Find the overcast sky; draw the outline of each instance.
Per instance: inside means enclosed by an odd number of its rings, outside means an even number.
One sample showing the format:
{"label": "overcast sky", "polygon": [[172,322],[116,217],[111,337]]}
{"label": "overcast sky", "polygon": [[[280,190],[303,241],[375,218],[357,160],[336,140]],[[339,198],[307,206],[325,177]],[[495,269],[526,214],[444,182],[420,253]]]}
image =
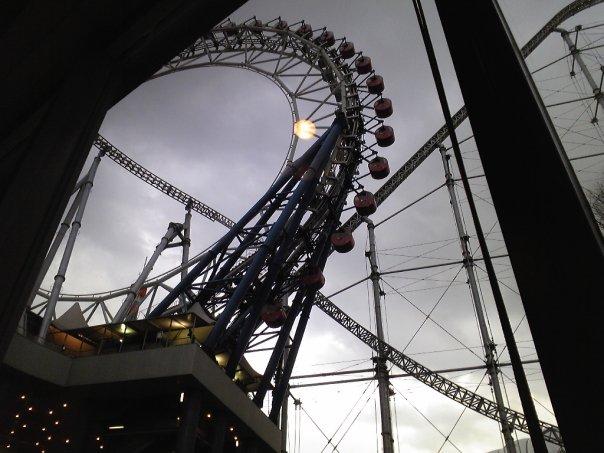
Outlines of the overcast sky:
{"label": "overcast sky", "polygon": [[[109,112],[100,132],[139,163],[233,219],[237,219],[272,182],[289,145],[291,125],[289,107],[283,95],[268,79],[237,69],[211,68],[194,70],[156,79],[140,87]],[[394,170],[401,165],[444,123],[410,1],[311,0],[297,1],[251,0],[232,16],[238,22],[255,15],[265,21],[280,15],[291,23],[304,18],[315,27],[326,26],[338,36],[345,36],[369,57],[386,82],[385,95],[393,100],[395,115],[387,121],[396,131],[397,143],[383,152]],[[100,166],[64,287],[64,293],[88,293],[126,286],[132,283],[171,221],[182,222],[184,207],[159,193],[105,158]],[[386,328],[389,342],[433,369],[479,364],[482,351],[464,272],[456,265],[385,279]],[[460,254],[447,193],[443,189],[376,230],[381,268],[401,268],[459,259]],[[330,437],[351,410],[339,434],[360,414],[338,448],[340,452],[376,451],[376,384],[363,382],[292,390],[312,417]],[[463,408],[410,379],[395,379],[394,413],[396,444],[407,453],[438,452],[444,437],[420,415],[420,410],[440,431],[449,434]],[[371,367],[371,351],[315,308],[293,374]],[[519,45],[523,44],[568,1],[560,0],[500,0]],[[434,154],[380,208],[373,218],[378,221],[444,182],[440,155]],[[502,447],[496,423],[466,410],[450,438],[461,451],[482,453]],[[333,254],[327,266],[325,294],[330,294],[367,275],[364,253],[367,232],[361,226],[354,235],[358,246],[348,255]],[[531,360],[535,357],[508,260],[498,260],[498,270],[513,326],[519,324],[517,335],[522,355]],[[463,104],[432,0],[423,2],[453,112]],[[473,187],[493,254],[506,253],[484,180],[473,180]],[[333,298],[338,305],[366,327],[374,326],[365,284]],[[192,254],[198,253],[226,232],[224,227],[195,214],[192,225]],[[538,365],[526,366],[540,415],[544,421],[554,421]],[[324,438],[303,413],[300,426],[302,452],[319,452],[325,444]],[[484,272],[477,270],[496,342],[503,343]],[[559,40],[545,43],[542,53],[528,62],[535,67],[562,52]],[[471,140],[463,146],[469,174],[480,174],[480,163]],[[482,372],[448,374],[453,380],[474,389],[481,383]],[[604,19],[604,8],[598,7],[569,21],[569,27]],[[153,275],[179,264],[179,251],[172,248],[160,259]],[[425,318],[414,306],[428,312],[438,302],[432,318],[415,334]],[[514,388],[505,380],[512,407],[520,408]],[[471,134],[467,124],[458,131],[461,139]],[[486,378],[478,391],[490,397]],[[291,437],[294,441],[294,409],[292,405]],[[457,451],[450,443],[442,448],[442,452]],[[48,288],[55,271],[50,271],[44,286]],[[261,364],[265,357],[250,357],[254,363]],[[369,189],[377,189],[380,184],[369,183]],[[470,353],[461,344],[475,348]],[[406,297],[393,293],[392,286]]]}

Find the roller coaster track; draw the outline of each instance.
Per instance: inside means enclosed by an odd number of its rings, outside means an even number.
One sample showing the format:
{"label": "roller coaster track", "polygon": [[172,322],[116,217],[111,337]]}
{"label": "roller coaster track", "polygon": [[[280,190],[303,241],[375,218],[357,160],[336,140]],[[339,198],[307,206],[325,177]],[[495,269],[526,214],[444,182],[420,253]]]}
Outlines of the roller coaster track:
{"label": "roller coaster track", "polygon": [[[379,340],[376,336],[345,313],[321,293],[317,293],[314,304],[335,321],[372,349],[385,357],[393,364],[434,390],[476,412],[494,420],[500,421],[499,410],[496,403],[471,391],[432,371],[385,342]],[[528,427],[523,414],[508,408],[503,408],[506,418],[512,428],[523,432],[528,433]],[[545,440],[556,445],[563,446],[561,435],[557,426],[540,421]]]}
{"label": "roller coaster track", "polygon": [[93,146],[102,151],[112,160],[138,178],[172,198],[186,206],[190,206],[190,209],[200,214],[213,221],[216,221],[229,228],[233,227],[235,223],[230,219],[224,215],[203,203],[194,197],[177,188],[158,176],[143,167],[121,151],[102,136],[98,135],[94,141]]}

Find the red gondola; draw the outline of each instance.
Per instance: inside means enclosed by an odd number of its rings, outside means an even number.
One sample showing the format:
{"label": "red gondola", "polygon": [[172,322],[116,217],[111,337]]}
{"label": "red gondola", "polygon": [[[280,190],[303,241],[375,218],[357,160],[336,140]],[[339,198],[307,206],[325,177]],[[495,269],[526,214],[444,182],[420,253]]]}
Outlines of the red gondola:
{"label": "red gondola", "polygon": [[355,66],[358,73],[359,74],[368,74],[372,69],[372,63],[370,58],[366,56],[360,56],[355,62]]}
{"label": "red gondola", "polygon": [[350,251],[354,248],[355,242],[353,237],[352,232],[349,228],[340,228],[335,232],[331,235],[330,239],[331,243],[336,251],[340,253],[346,253]]}
{"label": "red gondola", "polygon": [[383,157],[378,156],[369,163],[368,167],[372,178],[377,179],[382,179],[388,176],[390,172],[389,164],[387,159]]}
{"label": "red gondola", "polygon": [[367,84],[368,92],[371,94],[379,95],[383,92],[385,88],[383,78],[379,75],[375,74],[368,78],[366,84]]}
{"label": "red gondola", "polygon": [[315,266],[308,269],[302,278],[302,284],[306,287],[311,290],[319,290],[324,286],[325,282],[325,278],[320,268]]}
{"label": "red gondola", "polygon": [[288,24],[287,21],[281,20],[279,20],[275,26],[275,28],[280,30],[284,30],[288,28]]}
{"label": "red gondola", "polygon": [[313,33],[312,27],[310,24],[304,23],[306,24],[301,25],[296,32],[296,34],[304,38],[309,39],[312,37]]}
{"label": "red gondola", "polygon": [[331,31],[324,31],[318,38],[317,40],[319,44],[324,44],[327,46],[333,46],[335,43],[335,37],[333,32]]}
{"label": "red gondola", "polygon": [[377,117],[381,118],[385,118],[390,117],[393,113],[393,108],[391,100],[387,98],[382,98],[377,100],[374,104],[374,108]]}
{"label": "red gondola", "polygon": [[345,59],[347,59],[352,58],[355,54],[356,53],[354,45],[352,42],[347,41],[340,46],[339,51],[341,57]]}
{"label": "red gondola", "polygon": [[263,307],[261,315],[261,318],[266,325],[271,328],[277,328],[283,326],[284,323],[287,317],[286,311],[280,303],[278,304],[268,304]]}
{"label": "red gondola", "polygon": [[382,125],[374,133],[378,146],[383,147],[388,147],[394,143],[395,139],[394,131],[392,127],[386,125]]}
{"label": "red gondola", "polygon": [[372,214],[376,212],[377,208],[377,203],[373,194],[370,192],[363,190],[357,194],[354,198],[354,205],[359,215],[363,216],[367,216]]}

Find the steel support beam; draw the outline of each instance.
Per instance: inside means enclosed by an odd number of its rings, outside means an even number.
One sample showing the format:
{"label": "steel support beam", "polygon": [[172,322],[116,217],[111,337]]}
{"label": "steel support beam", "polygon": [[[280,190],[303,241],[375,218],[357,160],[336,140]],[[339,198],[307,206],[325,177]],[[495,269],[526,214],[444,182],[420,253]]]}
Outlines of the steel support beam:
{"label": "steel support beam", "polygon": [[267,257],[276,245],[287,222],[299,203],[310,188],[315,186],[322,171],[328,160],[337,139],[342,131],[343,123],[337,118],[330,128],[324,133],[318,150],[304,176],[294,191],[277,219],[268,231],[266,238],[253,257],[252,262],[221,313],[208,337],[204,343],[205,347],[211,350],[216,347],[219,339],[230,322],[232,317],[249,288],[260,272]]}
{"label": "steel support beam", "polygon": [[[317,156],[318,165],[322,162],[323,166],[316,166],[313,162],[311,167],[300,183],[302,194],[297,202],[295,210],[282,229],[277,223],[271,228],[276,228],[281,242],[277,250],[271,258],[263,282],[253,306],[241,330],[235,347],[231,353],[226,369],[227,376],[234,376],[238,364],[249,342],[250,337],[257,326],[261,311],[275,283],[275,279],[281,270],[291,250],[295,246],[294,239],[302,219],[314,197],[319,177],[324,172],[324,165],[328,162],[325,156],[330,154],[340,133],[336,130],[331,132],[322,144]],[[296,203],[296,191],[288,203]],[[282,215],[287,211],[287,204]],[[270,231],[266,241],[270,239]]]}
{"label": "steel support beam", "polygon": [[91,191],[98,166],[100,163],[103,152],[101,151],[94,159],[85,181],[81,189],[81,198],[79,202],[75,216],[71,224],[71,227],[67,242],[61,260],[58,271],[55,277],[39,332],[38,337],[39,342],[44,342],[53,317],[62,286],[66,278],[66,274],[81,224],[86,205]]}
{"label": "steel support beam", "polygon": [[591,363],[599,354],[603,343],[601,277],[604,273],[604,244],[590,209],[558,137],[496,1],[470,0],[449,1],[436,0],[437,7],[469,114],[479,152],[511,261],[554,410],[568,451],[597,451],[600,445],[594,420],[598,419],[600,404],[594,404],[593,389],[601,385],[598,373],[583,374],[578,387],[576,370],[560,361],[560,357],[571,357],[578,363]]}
{"label": "steel support beam", "polygon": [[[184,221],[182,233],[182,253],[181,264],[183,268],[181,272],[181,281],[185,279],[188,272],[188,268],[184,267],[189,260],[189,255],[191,242],[190,238],[191,218],[191,205],[187,204],[186,208],[186,212]],[[187,299],[185,294],[181,294],[180,298],[181,310],[186,311],[187,303]]]}
{"label": "steel support beam", "polygon": [[149,275],[158,259],[168,245],[178,234],[182,228],[182,224],[170,223],[167,230],[136,280],[129,288],[127,296],[114,317],[113,322],[121,322],[127,319],[136,319],[136,315],[138,311],[138,307],[134,307],[136,297],[139,290]]}
{"label": "steel support beam", "polygon": [[31,305],[49,269],[64,238],[66,233],[69,229],[72,221],[77,211],[82,198],[82,192],[81,187],[88,178],[88,174],[86,174],[79,189],[77,194],[60,225],[42,265],[42,267],[34,284],[27,306],[28,310]]}
{"label": "steel support beam", "polygon": [[[380,410],[381,431],[383,448],[384,453],[394,453],[394,439],[392,433],[392,424],[390,402],[390,387],[389,374],[387,366],[387,358],[383,351],[379,350],[375,359],[375,370],[378,383]],[[365,218],[369,235],[369,252],[366,254],[370,263],[370,278],[372,283],[375,319],[377,337],[382,345],[385,339],[383,329],[381,303],[382,292],[380,286],[380,277],[377,259],[375,232],[375,227],[371,219]]]}
{"label": "steel support beam", "polygon": [[[295,172],[303,165],[309,163],[314,157],[323,141],[318,139],[310,148],[291,165],[286,167],[282,173],[267,191],[241,218],[209,251],[205,253],[203,257],[188,273],[151,312],[151,316],[158,316],[162,314],[182,292],[186,291],[193,282],[220,253],[241,233],[246,225],[264,209],[267,203],[271,202],[275,203],[274,199],[282,188],[290,181]],[[211,339],[210,344],[214,342],[218,333],[215,327],[207,340]],[[226,318],[222,321],[218,320],[219,323],[226,322]],[[220,326],[221,334],[224,326]],[[243,251],[243,247],[237,249]],[[233,311],[236,306],[232,307]],[[222,312],[221,317],[225,314]]]}
{"label": "steel support beam", "polygon": [[463,258],[463,265],[467,275],[473,304],[477,319],[486,361],[487,371],[495,399],[499,409],[501,430],[505,441],[505,447],[508,453],[516,453],[516,446],[509,421],[505,417],[503,394],[500,381],[495,345],[488,328],[476,276],[473,258],[469,244],[469,238],[463,223],[460,207],[455,190],[455,184],[451,170],[448,155],[445,147],[441,146],[440,151],[444,169],[446,185],[448,191]]}
{"label": "steel support beam", "polygon": [[[588,83],[592,91],[594,98],[600,107],[600,112],[604,111],[604,97],[601,90],[602,90],[601,84],[597,84],[584,60],[580,50],[577,47],[576,42],[573,42],[569,35],[569,31],[559,28],[555,31],[561,32],[560,33],[569,50],[578,64]],[[597,108],[592,122],[598,122],[597,114]],[[576,32],[578,36],[580,30],[580,27],[577,27]],[[571,72],[571,77],[575,77],[575,73]]]}

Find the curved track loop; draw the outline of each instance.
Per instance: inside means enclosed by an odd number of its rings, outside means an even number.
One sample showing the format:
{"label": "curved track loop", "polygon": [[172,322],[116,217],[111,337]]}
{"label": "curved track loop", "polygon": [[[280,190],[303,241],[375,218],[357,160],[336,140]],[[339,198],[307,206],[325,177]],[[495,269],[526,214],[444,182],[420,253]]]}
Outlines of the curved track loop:
{"label": "curved track loop", "polygon": [[92,144],[112,160],[143,181],[194,211],[213,221],[216,221],[229,228],[234,227],[234,222],[229,218],[198,200],[192,196],[182,191],[148,170],[136,162],[121,151],[99,134]]}
{"label": "curved track loop", "polygon": [[[384,355],[390,362],[419,381],[443,395],[478,413],[494,420],[500,421],[499,409],[496,403],[455,383],[443,376],[429,369],[385,342],[379,340],[375,335],[351,318],[326,297],[318,292],[314,304],[330,317],[345,328],[373,350]],[[509,425],[514,429],[528,434],[529,432],[524,414],[506,407],[504,412]],[[563,447],[562,439],[558,427],[552,424],[539,421],[546,441]]]}

